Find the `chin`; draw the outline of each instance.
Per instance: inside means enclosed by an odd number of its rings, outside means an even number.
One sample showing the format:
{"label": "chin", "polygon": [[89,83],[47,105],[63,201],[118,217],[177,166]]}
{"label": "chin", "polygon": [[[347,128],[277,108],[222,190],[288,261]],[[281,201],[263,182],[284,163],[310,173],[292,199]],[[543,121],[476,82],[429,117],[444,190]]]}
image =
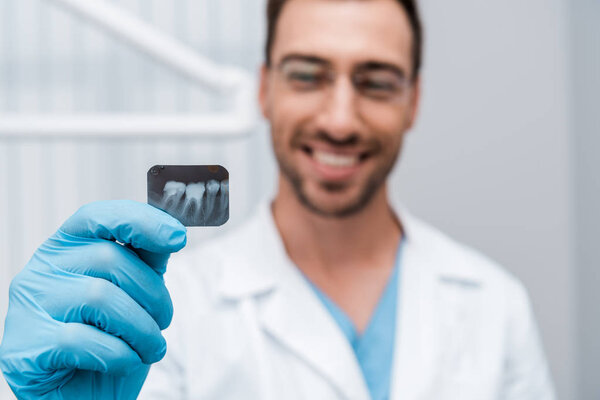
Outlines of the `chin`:
{"label": "chin", "polygon": [[364,209],[371,197],[370,195],[351,193],[345,190],[339,191],[331,191],[323,188],[319,188],[317,193],[308,193],[304,191],[297,193],[299,199],[302,204],[313,213],[326,217],[337,218],[349,217],[358,213]]}

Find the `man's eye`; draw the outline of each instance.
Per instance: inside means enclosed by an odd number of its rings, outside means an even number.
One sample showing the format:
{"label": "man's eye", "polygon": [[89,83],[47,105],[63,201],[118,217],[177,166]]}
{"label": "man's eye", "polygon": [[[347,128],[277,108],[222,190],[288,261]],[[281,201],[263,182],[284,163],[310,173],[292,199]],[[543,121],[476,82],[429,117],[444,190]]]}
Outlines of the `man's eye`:
{"label": "man's eye", "polygon": [[356,88],[365,95],[370,97],[384,99],[391,98],[401,92],[401,85],[395,79],[375,78],[363,77],[355,81]]}
{"label": "man's eye", "polygon": [[357,83],[360,88],[364,90],[369,90],[385,92],[392,92],[396,90],[398,85],[394,81],[381,79],[362,79]]}
{"label": "man's eye", "polygon": [[297,89],[302,90],[307,90],[319,88],[323,83],[326,79],[324,74],[320,73],[306,72],[297,71],[295,72],[291,72],[287,75],[287,79],[291,86]]}
{"label": "man's eye", "polygon": [[317,74],[300,72],[294,72],[296,73],[291,73],[289,77],[290,79],[291,80],[306,83],[314,83],[318,81],[319,80],[319,76]]}

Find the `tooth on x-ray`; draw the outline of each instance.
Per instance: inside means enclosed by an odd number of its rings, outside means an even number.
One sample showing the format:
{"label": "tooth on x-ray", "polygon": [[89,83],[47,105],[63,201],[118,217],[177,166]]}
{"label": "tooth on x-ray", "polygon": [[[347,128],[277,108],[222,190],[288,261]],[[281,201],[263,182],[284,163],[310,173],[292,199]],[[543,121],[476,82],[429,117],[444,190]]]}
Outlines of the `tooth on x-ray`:
{"label": "tooth on x-ray", "polygon": [[219,210],[219,220],[223,221],[227,221],[229,217],[229,180],[223,180],[220,184]]}
{"label": "tooth on x-ray", "polygon": [[179,205],[184,194],[186,190],[186,185],[181,182],[172,181],[168,181],[165,185],[163,192],[163,197],[161,203],[161,207],[165,210],[170,213],[180,213]]}
{"label": "tooth on x-ray", "polygon": [[210,219],[214,218],[213,214],[215,210],[215,203],[218,192],[220,188],[220,183],[215,180],[211,180],[206,183],[206,200],[204,208],[204,215],[205,221],[212,220]]}
{"label": "tooth on x-ray", "polygon": [[221,166],[196,165],[192,166],[177,166],[157,165],[148,170],[148,203],[165,211],[182,222],[185,226],[218,226],[224,224],[229,218],[229,174],[226,169]]}
{"label": "tooth on x-ray", "polygon": [[202,181],[197,183],[192,183],[187,185],[185,195],[185,202],[183,211],[182,216],[185,220],[184,224],[189,225],[193,224],[196,221],[200,220],[201,216],[200,215],[202,207],[202,202],[205,191],[205,185]]}

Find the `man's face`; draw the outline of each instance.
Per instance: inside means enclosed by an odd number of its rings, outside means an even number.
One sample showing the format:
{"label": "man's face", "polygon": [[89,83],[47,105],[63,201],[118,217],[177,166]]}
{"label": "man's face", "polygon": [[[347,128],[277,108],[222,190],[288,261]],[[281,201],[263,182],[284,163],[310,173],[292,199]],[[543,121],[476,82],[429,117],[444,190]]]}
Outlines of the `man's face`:
{"label": "man's face", "polygon": [[411,126],[415,116],[418,97],[418,82],[412,82],[412,33],[408,19],[402,7],[394,0],[343,1],[337,0],[289,0],[283,9],[278,22],[271,55],[271,68],[262,68],[260,102],[264,116],[270,121],[274,151],[286,184],[290,186],[303,204],[320,215],[343,217],[361,210],[379,190],[383,190],[386,179],[400,151],[404,134]]}

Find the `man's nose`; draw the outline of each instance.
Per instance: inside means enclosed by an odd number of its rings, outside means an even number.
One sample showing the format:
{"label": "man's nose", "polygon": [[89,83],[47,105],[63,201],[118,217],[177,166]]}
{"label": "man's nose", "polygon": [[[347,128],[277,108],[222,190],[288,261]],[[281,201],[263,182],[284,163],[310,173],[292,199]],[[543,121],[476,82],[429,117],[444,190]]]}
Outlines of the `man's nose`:
{"label": "man's nose", "polygon": [[316,121],[318,129],[328,134],[331,138],[343,141],[350,136],[357,135],[359,121],[358,119],[357,100],[355,90],[349,78],[339,76],[332,82],[327,95],[324,100]]}

